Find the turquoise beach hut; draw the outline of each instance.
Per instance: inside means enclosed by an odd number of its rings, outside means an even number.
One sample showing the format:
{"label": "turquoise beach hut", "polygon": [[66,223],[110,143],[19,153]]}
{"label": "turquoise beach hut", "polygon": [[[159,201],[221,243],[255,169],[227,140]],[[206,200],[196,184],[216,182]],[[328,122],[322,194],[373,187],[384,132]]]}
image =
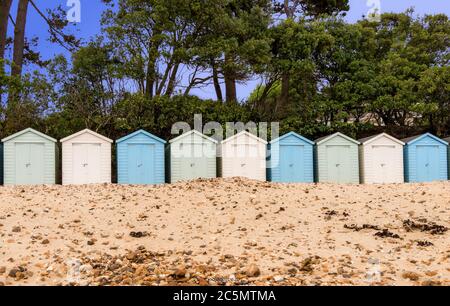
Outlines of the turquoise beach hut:
{"label": "turquoise beach hut", "polygon": [[420,135],[401,140],[406,144],[404,152],[405,166],[405,178],[406,182],[426,182],[448,180],[448,143],[445,141],[429,133]]}
{"label": "turquoise beach hut", "polygon": [[143,184],[163,184],[165,181],[165,158],[164,154],[165,141],[143,130],[139,130],[129,135],[117,140],[117,162],[118,184],[132,184],[136,185]]}
{"label": "turquoise beach hut", "polygon": [[[450,179],[450,146],[449,146],[447,152],[448,150],[448,175]],[[448,137],[444,139],[448,144],[450,144],[450,137]]]}
{"label": "turquoise beach hut", "polygon": [[33,129],[28,128],[2,140],[3,144],[3,155],[4,185],[28,185],[55,184],[56,162],[57,149],[56,146],[56,140],[48,136]]}
{"label": "turquoise beach hut", "polygon": [[269,145],[269,149],[270,155],[268,163],[268,180],[273,182],[290,183],[310,183],[314,182],[314,175],[313,156],[314,142],[294,132],[291,132],[272,141]]}

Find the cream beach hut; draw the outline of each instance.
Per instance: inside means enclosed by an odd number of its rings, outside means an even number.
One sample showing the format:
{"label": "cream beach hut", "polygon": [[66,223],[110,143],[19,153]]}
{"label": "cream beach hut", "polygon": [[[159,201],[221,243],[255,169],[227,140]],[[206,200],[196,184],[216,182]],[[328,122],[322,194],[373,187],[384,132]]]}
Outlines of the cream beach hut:
{"label": "cream beach hut", "polygon": [[360,167],[361,183],[404,183],[404,143],[401,141],[385,133],[384,133],[358,140],[361,144],[359,148],[360,154]]}
{"label": "cream beach hut", "polygon": [[175,138],[170,141],[166,151],[167,167],[166,171],[167,175],[167,181],[172,183],[180,181],[186,181],[201,178],[217,178],[217,172],[216,162],[217,156],[217,141],[201,133],[196,130],[192,130]]}
{"label": "cream beach hut", "polygon": [[112,140],[88,129],[76,133],[61,140],[62,146],[62,179],[63,185],[76,184],[88,184],[111,183],[111,148]]}
{"label": "cream beach hut", "polygon": [[56,144],[56,140],[42,133],[30,128],[28,128],[2,140],[3,144],[4,180],[4,185],[28,185],[55,184],[56,162],[57,151]]}
{"label": "cream beach hut", "polygon": [[265,181],[266,179],[266,170],[267,164],[266,159],[268,142],[246,131],[243,131],[223,141],[222,141],[220,149],[221,167],[221,174],[223,178],[236,177],[243,177],[251,179]]}

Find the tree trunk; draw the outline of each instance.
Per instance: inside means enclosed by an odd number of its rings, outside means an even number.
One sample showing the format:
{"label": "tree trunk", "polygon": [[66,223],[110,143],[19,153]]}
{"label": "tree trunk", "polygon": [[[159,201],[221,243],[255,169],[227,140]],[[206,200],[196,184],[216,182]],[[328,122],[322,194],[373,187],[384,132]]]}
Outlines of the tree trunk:
{"label": "tree trunk", "polygon": [[12,76],[19,76],[22,74],[23,64],[24,51],[25,41],[25,33],[27,14],[29,0],[20,0],[17,13],[16,22],[14,33],[14,44],[13,59],[13,63],[11,72]]}
{"label": "tree trunk", "polygon": [[219,80],[218,71],[215,63],[213,60],[212,64],[213,74],[213,81],[216,94],[218,101],[223,102],[223,98],[222,91]]}
{"label": "tree trunk", "polygon": [[[5,51],[6,46],[7,34],[9,15],[12,2],[12,0],[1,0],[0,7],[0,60],[5,58],[4,57]],[[3,64],[2,66],[1,64],[0,69],[3,69]]]}
{"label": "tree trunk", "polygon": [[277,107],[278,117],[282,118],[286,115],[287,111],[289,108],[289,103],[290,75],[288,72],[282,74],[281,81],[281,91],[280,96],[278,100]]}
{"label": "tree trunk", "polygon": [[237,102],[237,98],[236,81],[235,74],[233,70],[230,66],[232,62],[232,57],[226,54],[225,58],[224,79],[225,79],[226,101],[228,103],[233,103]]}
{"label": "tree trunk", "polygon": [[151,60],[150,59],[148,64],[147,71],[145,86],[145,97],[150,98],[152,98],[154,93],[153,94],[153,89],[155,81],[155,62]]}
{"label": "tree trunk", "polygon": [[228,75],[229,76],[225,76],[226,95],[226,99],[227,103],[233,103],[237,102],[237,97],[236,82],[233,78]]}
{"label": "tree trunk", "polygon": [[168,63],[163,76],[159,84],[158,88],[156,92],[156,96],[160,96],[163,90],[168,78],[169,78],[169,74],[173,67],[173,65],[172,60]]}
{"label": "tree trunk", "polygon": [[[276,114],[279,118],[283,118],[286,114],[286,113],[289,108],[289,100],[290,78],[290,72],[287,71],[282,73],[281,80],[281,93],[277,103],[277,110],[278,114]],[[287,19],[295,19],[295,13],[296,9],[299,4],[298,1],[294,3],[292,7],[289,6],[289,0],[284,0],[284,8]]]}
{"label": "tree trunk", "polygon": [[171,97],[175,89],[176,81],[177,76],[180,63],[176,63],[171,73],[165,95]]}
{"label": "tree trunk", "polygon": [[[154,95],[154,88],[157,76],[156,69],[156,64],[159,53],[159,49],[161,42],[159,38],[158,41],[150,42],[148,66],[147,69],[146,81],[145,92],[145,96],[148,98],[152,98]],[[153,35],[155,36],[153,37],[158,37],[161,33],[161,31],[156,29]]]}

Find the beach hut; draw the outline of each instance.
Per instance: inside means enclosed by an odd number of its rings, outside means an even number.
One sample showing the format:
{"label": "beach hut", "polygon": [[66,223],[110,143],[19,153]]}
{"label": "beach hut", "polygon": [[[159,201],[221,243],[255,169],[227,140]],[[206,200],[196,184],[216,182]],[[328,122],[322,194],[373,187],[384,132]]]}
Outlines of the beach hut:
{"label": "beach hut", "polygon": [[401,141],[385,133],[384,133],[361,139],[358,141],[361,143],[360,148],[360,174],[362,183],[404,183],[404,166],[403,157],[404,143]]}
{"label": "beach hut", "polygon": [[4,184],[3,175],[4,175],[3,166],[4,161],[3,160],[3,144],[4,143],[0,142],[0,185],[2,185]]}
{"label": "beach hut", "polygon": [[56,140],[48,136],[33,129],[28,128],[2,140],[3,146],[3,157],[4,185],[28,185],[51,184],[55,184],[56,154],[57,156]]}
{"label": "beach hut", "polygon": [[165,141],[143,130],[139,130],[116,141],[117,145],[117,166],[118,184],[163,184],[165,181],[165,158],[164,154]]}
{"label": "beach hut", "polygon": [[314,182],[313,151],[315,143],[301,136],[294,132],[291,132],[270,142],[269,149],[270,154],[268,166],[268,179],[273,182],[294,183],[310,183]]}
{"label": "beach hut", "polygon": [[429,133],[412,137],[402,140],[405,144],[404,156],[405,164],[405,178],[406,182],[427,182],[444,180],[448,180],[448,143],[445,141]]}
{"label": "beach hut", "polygon": [[166,152],[168,161],[166,173],[168,174],[168,181],[173,183],[175,182],[192,180],[200,178],[213,178],[217,177],[217,169],[216,165],[217,151],[217,141],[195,130],[185,133],[170,141]]}
{"label": "beach hut", "polygon": [[[448,152],[448,175],[450,179],[450,145],[447,150]],[[450,137],[448,137],[442,140],[446,141],[449,145],[450,143]]]}
{"label": "beach hut", "polygon": [[62,146],[62,179],[63,185],[76,184],[88,184],[111,183],[111,145],[113,141],[99,134],[87,129],[86,129],[61,140]]}
{"label": "beach hut", "polygon": [[316,140],[315,155],[316,179],[318,182],[331,183],[350,183],[359,184],[359,142],[341,133],[335,133],[335,134],[321,138]]}
{"label": "beach hut", "polygon": [[266,175],[267,161],[266,163],[267,149],[267,142],[264,140],[246,131],[243,131],[223,141],[222,141],[220,150],[221,154],[221,174],[223,178],[236,177],[243,177],[251,179],[264,181],[267,179]]}

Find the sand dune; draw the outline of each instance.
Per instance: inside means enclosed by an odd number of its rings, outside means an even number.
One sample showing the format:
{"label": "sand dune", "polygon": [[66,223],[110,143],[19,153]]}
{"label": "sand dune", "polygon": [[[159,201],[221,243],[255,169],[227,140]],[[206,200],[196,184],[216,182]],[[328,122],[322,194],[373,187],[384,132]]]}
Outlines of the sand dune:
{"label": "sand dune", "polygon": [[293,184],[285,185],[236,179],[189,182],[162,186],[131,186],[109,185],[75,186],[0,187],[0,285],[166,285],[171,284],[228,285],[240,284],[275,285],[450,285],[450,182],[424,184],[378,185],[311,185]]}

